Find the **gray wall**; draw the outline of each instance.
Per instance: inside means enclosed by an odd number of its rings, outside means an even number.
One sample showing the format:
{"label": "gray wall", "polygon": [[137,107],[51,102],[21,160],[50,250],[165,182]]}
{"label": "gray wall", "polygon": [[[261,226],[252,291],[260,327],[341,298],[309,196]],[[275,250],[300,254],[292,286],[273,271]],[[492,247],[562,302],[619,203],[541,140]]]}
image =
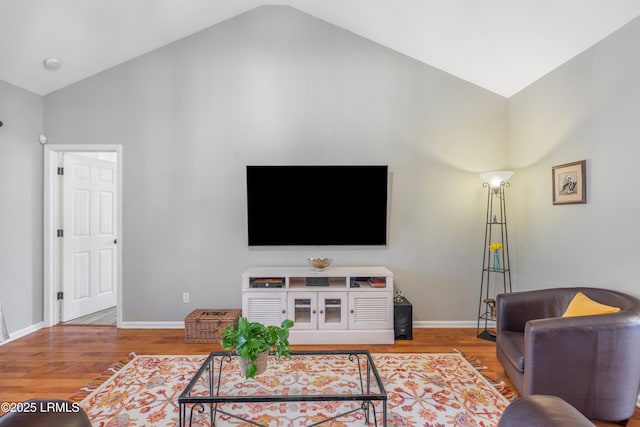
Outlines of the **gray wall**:
{"label": "gray wall", "polygon": [[[606,287],[640,295],[638,280],[640,199],[636,185],[640,180],[640,143],[640,19],[636,19],[622,29],[533,84],[509,100],[509,155],[511,165],[518,169],[511,191],[516,209],[517,251],[515,272],[519,289],[582,285]],[[552,206],[551,179],[552,166],[584,159],[587,161],[587,204]]]}
{"label": "gray wall", "polygon": [[0,298],[2,302],[8,330],[12,333],[35,325],[42,321],[42,180],[43,147],[37,140],[42,128],[42,97],[0,81],[0,119],[4,124],[0,129],[0,170],[3,174],[0,184]]}
{"label": "gray wall", "polygon": [[[482,247],[484,196],[476,172],[507,167],[516,169],[508,195],[514,290],[571,285],[593,285],[639,293],[636,281],[639,233],[636,223],[640,208],[634,185],[640,179],[637,165],[640,103],[640,23],[638,19],[508,100],[287,7],[263,7],[44,97],[44,127],[51,143],[124,145],[124,321],[179,321],[194,307],[240,307],[240,273],[250,265],[304,265],[306,256],[333,256],[337,265],[386,265],[395,272],[397,285],[414,303],[416,321],[472,320],[476,316]],[[261,163],[387,163],[391,171],[390,235],[388,248],[288,248],[248,249],[246,243],[244,165]],[[0,81],[0,148],[0,166],[9,178],[0,182],[3,206],[0,210],[0,292],[11,333],[30,327],[42,321],[42,147],[36,142],[42,126],[43,98]],[[551,206],[551,166],[582,159],[588,160],[588,201],[587,205]],[[181,292],[191,291],[193,304],[182,305]]]}
{"label": "gray wall", "polygon": [[[516,169],[508,195],[514,290],[571,285],[593,285],[639,293],[636,283],[639,231],[636,222],[640,208],[636,193],[640,100],[640,23],[638,19],[508,100],[287,7],[263,7],[44,97],[44,127],[51,143],[124,145],[124,321],[179,321],[194,307],[240,307],[240,273],[250,265],[304,265],[306,256],[333,256],[337,265],[386,265],[395,272],[397,285],[414,303],[416,321],[472,320],[475,316],[482,249],[484,195],[475,172],[508,167]],[[387,163],[391,171],[390,235],[388,248],[288,248],[248,249],[246,243],[244,165],[261,163],[287,164],[300,163]],[[1,180],[0,294],[11,333],[28,328],[42,321],[42,148],[36,140],[42,126],[43,98],[0,81],[0,148],[0,167],[9,179]],[[587,205],[551,206],[551,166],[583,159],[587,159],[588,201]],[[191,291],[193,304],[182,305],[181,292]]]}
{"label": "gray wall", "polygon": [[[332,256],[336,265],[385,265],[395,273],[397,285],[414,304],[415,320],[475,320],[482,254],[484,196],[477,173],[506,166],[506,99],[288,7],[261,7],[44,97],[44,126],[51,144],[122,144],[124,165],[123,321],[178,321],[196,307],[241,307],[241,273],[251,265],[304,265],[307,256]],[[251,249],[247,247],[244,173],[246,164],[389,164],[391,188],[389,243],[387,248],[283,248]],[[181,304],[181,294],[190,291],[192,304]],[[321,202],[322,194],[310,190],[309,199]]]}

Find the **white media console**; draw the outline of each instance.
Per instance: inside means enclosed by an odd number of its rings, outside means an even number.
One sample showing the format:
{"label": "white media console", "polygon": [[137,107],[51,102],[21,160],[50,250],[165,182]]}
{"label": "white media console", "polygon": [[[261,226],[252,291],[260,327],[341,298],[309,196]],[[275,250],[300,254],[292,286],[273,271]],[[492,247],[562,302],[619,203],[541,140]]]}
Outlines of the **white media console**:
{"label": "white media console", "polygon": [[242,314],[251,321],[258,321],[268,325],[279,325],[285,319],[291,319],[296,323],[290,332],[290,344],[392,344],[394,340],[393,274],[386,267],[330,267],[322,271],[316,271],[310,267],[252,267],[242,274]]}

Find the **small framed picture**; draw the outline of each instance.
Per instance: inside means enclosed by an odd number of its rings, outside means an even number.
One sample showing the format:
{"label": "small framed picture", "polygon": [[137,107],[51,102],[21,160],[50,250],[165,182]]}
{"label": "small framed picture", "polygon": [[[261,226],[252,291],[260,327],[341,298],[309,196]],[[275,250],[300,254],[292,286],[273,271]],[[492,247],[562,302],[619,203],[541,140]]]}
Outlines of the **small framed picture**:
{"label": "small framed picture", "polygon": [[553,205],[564,204],[582,204],[586,203],[586,159],[580,161],[564,164],[552,167],[552,179]]}

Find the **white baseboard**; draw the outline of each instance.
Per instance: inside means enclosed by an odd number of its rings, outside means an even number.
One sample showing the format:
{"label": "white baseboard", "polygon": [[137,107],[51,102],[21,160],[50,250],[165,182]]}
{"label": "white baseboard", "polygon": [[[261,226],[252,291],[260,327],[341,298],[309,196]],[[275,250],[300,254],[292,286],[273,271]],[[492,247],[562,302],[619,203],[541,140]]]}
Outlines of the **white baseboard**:
{"label": "white baseboard", "polygon": [[[154,321],[123,321],[120,326],[122,329],[180,329],[184,328],[184,321],[166,321],[162,322]],[[477,322],[475,321],[413,321],[413,328],[477,328]],[[489,327],[494,327],[494,324],[490,324]]]}
{"label": "white baseboard", "polygon": [[154,321],[135,321],[127,322],[123,321],[120,326],[120,328],[125,329],[184,329],[184,321],[164,321],[160,322]]}
{"label": "white baseboard", "polygon": [[[477,321],[413,321],[413,328],[477,328]],[[494,322],[488,322],[491,323],[487,326],[495,327]]]}
{"label": "white baseboard", "polygon": [[22,337],[30,334],[34,332],[43,328],[45,323],[39,322],[34,324],[15,332],[9,334],[9,339],[0,343],[0,347],[1,346]]}

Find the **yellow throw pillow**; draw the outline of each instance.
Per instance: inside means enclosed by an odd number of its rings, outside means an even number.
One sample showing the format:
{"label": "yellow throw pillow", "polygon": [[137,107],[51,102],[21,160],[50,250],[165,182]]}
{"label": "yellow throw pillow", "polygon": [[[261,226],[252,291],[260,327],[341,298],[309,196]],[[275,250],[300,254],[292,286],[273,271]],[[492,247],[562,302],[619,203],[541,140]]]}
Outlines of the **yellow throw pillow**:
{"label": "yellow throw pillow", "polygon": [[578,292],[573,298],[562,317],[569,317],[591,315],[619,312],[621,308],[605,305],[594,301],[581,292]]}

